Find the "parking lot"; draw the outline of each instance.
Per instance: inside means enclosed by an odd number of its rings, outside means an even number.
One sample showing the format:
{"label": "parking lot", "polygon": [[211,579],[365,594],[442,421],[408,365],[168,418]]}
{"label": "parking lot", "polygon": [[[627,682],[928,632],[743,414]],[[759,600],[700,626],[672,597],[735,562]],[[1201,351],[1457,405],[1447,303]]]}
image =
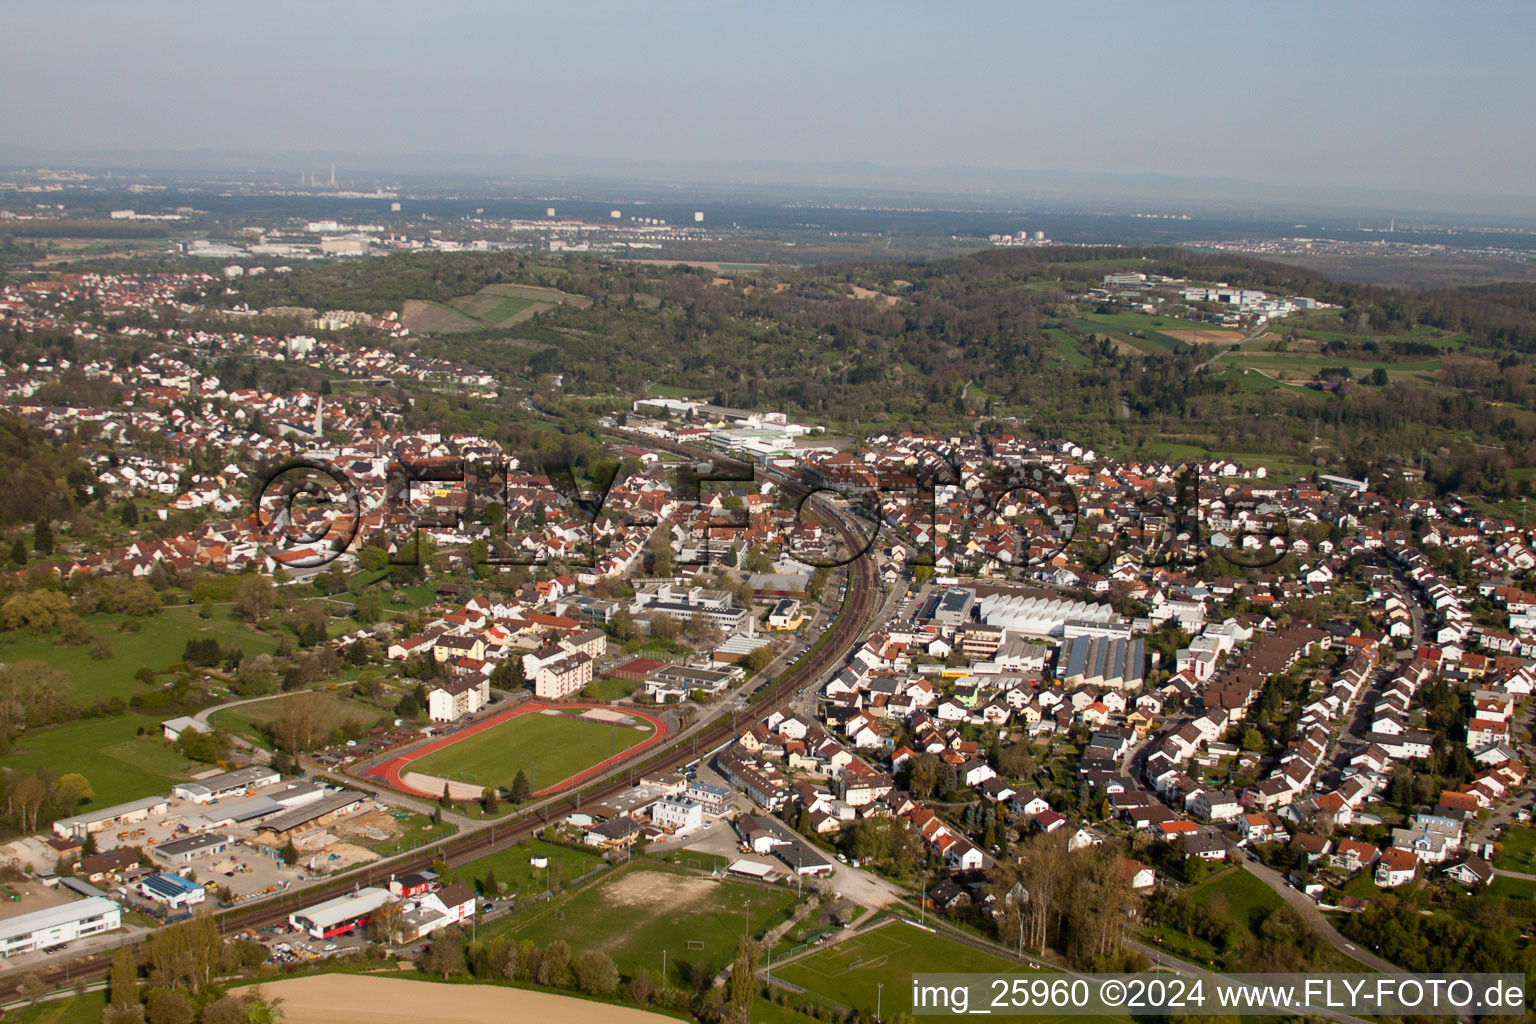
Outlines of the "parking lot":
{"label": "parking lot", "polygon": [[254,938],[268,949],[268,961],[275,964],[282,964],[347,955],[367,946],[369,941],[364,929],[326,939],[314,939],[305,932],[284,927],[259,933]]}
{"label": "parking lot", "polygon": [[213,882],[220,887],[227,887],[235,901],[284,889],[300,878],[301,873],[287,868],[278,860],[250,847],[236,846],[220,855],[194,860],[190,866],[199,882]]}

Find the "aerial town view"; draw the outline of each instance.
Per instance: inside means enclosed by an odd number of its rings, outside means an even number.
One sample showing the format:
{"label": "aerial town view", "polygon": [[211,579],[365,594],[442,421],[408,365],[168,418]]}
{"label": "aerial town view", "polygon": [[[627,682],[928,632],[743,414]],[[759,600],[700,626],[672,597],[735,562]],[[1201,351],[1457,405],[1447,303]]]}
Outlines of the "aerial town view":
{"label": "aerial town view", "polygon": [[42,1024],[502,1023],[870,1024],[982,1013],[1014,1020],[1528,1021],[1526,980],[1536,969],[1536,509],[1536,150],[1529,6],[1233,8],[1196,0],[1088,12],[1056,7],[378,4],[9,6],[0,159],[0,1020]]}

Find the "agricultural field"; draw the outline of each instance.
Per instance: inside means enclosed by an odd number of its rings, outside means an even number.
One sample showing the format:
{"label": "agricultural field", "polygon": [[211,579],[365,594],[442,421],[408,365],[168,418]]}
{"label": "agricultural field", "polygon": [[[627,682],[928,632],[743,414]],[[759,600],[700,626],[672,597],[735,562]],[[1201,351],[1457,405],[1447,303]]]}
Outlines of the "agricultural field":
{"label": "agricultural field", "polygon": [[[517,317],[535,305],[533,299],[482,293],[454,300],[450,306],[489,327],[502,326],[515,322]],[[549,308],[544,303],[540,308]]]}
{"label": "agricultural field", "polygon": [[401,317],[406,326],[416,333],[457,333],[510,327],[557,305],[568,304],[581,308],[590,303],[586,298],[539,286],[510,284],[491,284],[472,294],[457,297],[446,303],[409,299],[403,304]]}
{"label": "agricultural field", "polygon": [[[1288,317],[1273,324],[1267,334],[1221,356],[1221,364],[1283,383],[1304,384],[1324,369],[1347,368],[1356,382],[1380,368],[1391,382],[1434,384],[1442,355],[1466,346],[1466,336],[1421,326],[1400,334],[1382,337],[1352,333],[1336,312],[1321,311]],[[1421,346],[1431,351],[1393,354],[1393,346]],[[1338,344],[1345,346],[1344,351],[1323,349]],[[1254,381],[1247,390],[1261,390]]]}
{"label": "agricultural field", "polygon": [[38,767],[79,772],[90,781],[95,797],[81,809],[106,806],[167,792],[173,783],[187,779],[191,764],[163,739],[159,717],[126,714],[103,718],[87,719],[26,732],[18,737],[9,753],[0,758],[0,766],[27,773]]}
{"label": "agricultural field", "polygon": [[[224,646],[239,645],[248,656],[276,651],[279,638],[252,629],[230,617],[226,609],[217,609],[212,619],[201,619],[198,607],[173,605],[154,615],[138,617],[119,614],[102,614],[83,617],[88,627],[111,645],[111,657],[100,661],[89,656],[90,643],[74,646],[60,645],[56,634],[39,635],[17,630],[0,635],[0,663],[39,659],[70,674],[74,701],[90,705],[97,698],[130,698],[141,685],[134,680],[134,673],[144,666],[160,671],[181,660],[188,639],[211,636]],[[123,624],[129,624],[130,631],[122,631]]]}
{"label": "agricultural field", "polygon": [[409,763],[408,770],[481,786],[510,787],[519,769],[526,773],[535,792],[557,784],[614,755],[650,738],[654,730],[650,724],[637,718],[635,726],[614,725],[566,714],[531,713],[520,715],[462,739]]}
{"label": "agricultural field", "polygon": [[[603,859],[598,852],[547,842],[537,838],[525,840],[516,845],[463,865],[449,872],[445,880],[463,882],[481,893],[488,899],[511,898],[549,891],[558,891],[573,880],[602,865]],[[531,860],[537,857],[548,858],[548,865],[543,868],[533,867]],[[486,885],[488,875],[494,875],[497,891],[489,891]]]}
{"label": "agricultural field", "polygon": [[409,299],[402,304],[400,320],[414,334],[456,333],[480,330],[485,326],[472,318],[442,303],[427,300]]}
{"label": "agricultural field", "polygon": [[827,1001],[852,1008],[860,1014],[874,1014],[879,986],[883,985],[881,1014],[911,1013],[911,975],[916,972],[939,970],[955,973],[1020,973],[1020,964],[944,936],[899,922],[892,922],[825,948],[780,967],[772,967],[772,975]]}
{"label": "agricultural field", "polygon": [[1247,331],[1200,322],[1138,312],[1118,311],[1111,313],[1084,313],[1065,322],[1086,336],[1092,334],[1109,339],[1122,351],[1135,351],[1154,356],[1184,353],[1200,346],[1223,348],[1233,346],[1245,339]]}
{"label": "agricultural field", "polygon": [[1287,344],[1285,351],[1276,351],[1273,346],[1281,343],[1251,343],[1225,357],[1223,361],[1235,367],[1258,370],[1282,383],[1304,384],[1326,369],[1347,367],[1355,381],[1360,381],[1379,368],[1385,372],[1389,381],[1433,382],[1433,376],[1439,365],[1439,359],[1369,360],[1346,354],[1330,354],[1301,342]]}
{"label": "agricultural field", "polygon": [[1121,328],[1107,322],[1110,318],[1085,316],[1066,321],[1086,337],[1091,334],[1110,339],[1121,352],[1133,351],[1155,356],[1175,354],[1189,350],[1190,345],[1155,328]]}
{"label": "agricultural field", "polygon": [[492,931],[543,945],[558,938],[568,941],[574,952],[596,949],[610,954],[620,971],[629,976],[642,967],[661,975],[664,955],[667,983],[688,988],[696,971],[709,978],[729,964],[744,933],[759,936],[786,918],[798,901],[792,887],[768,887],[752,882],[698,877],[647,863],[620,869],[592,885],[521,912],[481,930],[482,940]]}

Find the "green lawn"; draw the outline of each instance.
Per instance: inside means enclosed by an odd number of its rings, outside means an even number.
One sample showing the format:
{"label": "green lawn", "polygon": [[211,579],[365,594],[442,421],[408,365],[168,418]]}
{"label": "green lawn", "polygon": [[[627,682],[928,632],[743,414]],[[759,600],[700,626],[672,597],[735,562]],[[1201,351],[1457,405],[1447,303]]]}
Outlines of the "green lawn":
{"label": "green lawn", "polygon": [[637,681],[609,677],[597,680],[587,686],[582,692],[582,698],[599,701],[615,701],[629,696],[640,686]]}
{"label": "green lawn", "polygon": [[1078,348],[1078,339],[1069,332],[1061,329],[1054,328],[1045,331],[1046,335],[1055,341],[1057,354],[1071,366],[1082,368],[1090,365],[1090,359]]}
{"label": "green lawn", "polygon": [[1171,330],[1227,330],[1231,328],[1219,328],[1214,325],[1199,321],[1191,321],[1170,317],[1132,311],[1118,311],[1109,314],[1092,313],[1084,314],[1084,318],[1101,325],[1122,329],[1133,329],[1149,332],[1160,330],[1165,328]]}
{"label": "green lawn", "polygon": [[1240,867],[1225,869],[1190,889],[1191,897],[1255,936],[1264,919],[1283,904],[1282,898],[1263,882]]}
{"label": "green lawn", "polygon": [[534,304],[534,300],[528,298],[514,297],[502,297],[497,303],[480,315],[479,319],[484,323],[491,326],[497,325],[521,312]]}
{"label": "green lawn", "polygon": [[[269,746],[267,729],[283,710],[284,705],[296,695],[290,695],[240,706],[210,715],[210,721],[234,734],[244,736],[264,746]],[[349,722],[371,727],[387,714],[382,709],[349,697],[345,693],[322,690],[316,692],[321,699],[326,730],[335,729]]]}
{"label": "green lawn", "polygon": [[912,974],[933,971],[956,973],[1030,973],[1026,967],[947,937],[894,921],[862,935],[845,940],[785,966],[772,968],[772,975],[830,1001],[853,1008],[856,1012],[874,1014],[879,984],[885,986],[881,1000],[881,1014],[910,1013]]}
{"label": "green lawn", "polygon": [[1527,873],[1536,873],[1536,827],[1511,825],[1505,831],[1498,844],[1498,851],[1494,861],[1495,867],[1505,870]]}
{"label": "green lawn", "polygon": [[396,818],[403,830],[401,835],[395,839],[381,840],[371,840],[364,838],[353,838],[354,842],[384,856],[389,856],[423,846],[456,833],[459,826],[446,821],[433,824],[430,815],[418,812],[405,812],[397,810],[390,813]]}
{"label": "green lawn", "polygon": [[1147,943],[1167,952],[1203,964],[1214,963],[1220,955],[1216,947],[1200,936],[1192,936],[1182,931],[1163,925],[1144,925],[1141,930],[1141,934]]}
{"label": "green lawn", "polygon": [[[59,773],[80,772],[91,782],[95,797],[86,807],[101,807],[167,792],[173,783],[186,778],[189,763],[163,740],[159,718],[128,714],[106,718],[88,719],[27,732],[18,737],[11,751],[0,758],[0,766],[27,772],[42,766]],[[136,736],[140,727],[147,735]]]}
{"label": "green lawn", "polygon": [[1505,876],[1496,876],[1490,884],[1487,891],[1490,896],[1509,899],[1529,900],[1536,899],[1536,881],[1525,879],[1518,879]]}
{"label": "green lawn", "polygon": [[[36,634],[20,631],[0,634],[0,662],[41,660],[70,674],[75,702],[92,703],[96,698],[129,697],[141,686],[132,675],[144,665],[160,671],[181,660],[188,639],[211,636],[222,645],[239,645],[247,655],[275,652],[278,638],[251,629],[229,617],[228,608],[217,608],[212,619],[200,619],[199,609],[189,606],[172,606],[155,615],[140,617],[113,614],[85,616],[85,621],[92,631],[111,645],[112,657],[97,661],[89,656],[90,645],[60,646],[56,634]],[[125,621],[139,626],[136,632],[123,632],[119,628]]]}
{"label": "green lawn", "polygon": [[705,871],[711,871],[727,868],[732,861],[727,857],[696,850],[685,848],[655,855],[655,859],[680,866]]}
{"label": "green lawn", "polygon": [[55,1001],[44,1002],[39,1005],[9,1012],[6,1016],[7,1021],[13,1020],[19,1024],[99,1024],[107,1003],[107,993],[103,990],[77,995],[70,995]]}
{"label": "green lawn", "polygon": [[[1144,328],[1140,327],[1120,329],[1112,323],[1106,321],[1110,318],[1086,317],[1067,321],[1085,334],[1096,334],[1101,337],[1108,337],[1149,355],[1163,355],[1187,351],[1193,347],[1151,327]],[[1135,330],[1137,334],[1130,334],[1129,330]]]}
{"label": "green lawn", "polygon": [[[393,608],[400,608],[419,609],[431,604],[436,600],[436,583],[428,582],[395,589],[386,600],[386,607]],[[393,599],[397,596],[403,596],[405,601],[401,604],[397,604]]]}
{"label": "green lawn", "polygon": [[711,977],[733,960],[740,937],[748,930],[757,937],[785,919],[798,901],[792,887],[768,887],[750,882],[707,878],[673,871],[651,863],[641,863],[617,871],[587,887],[480,928],[482,941],[493,934],[506,934],[543,945],[558,938],[566,940],[576,953],[593,948],[608,953],[626,977],[642,967],[660,975],[665,955],[666,978],[671,984],[688,987],[695,967]]}
{"label": "green lawn", "polygon": [[638,720],[635,729],[580,719],[571,714],[525,714],[457,742],[411,763],[408,770],[479,784],[510,787],[519,769],[527,773],[534,791],[554,785],[650,737],[653,731],[649,723]]}
{"label": "green lawn", "polygon": [[752,1024],[808,1024],[814,1019],[786,1006],[781,1006],[759,996],[751,1007],[750,1018]]}
{"label": "green lawn", "polygon": [[[563,885],[603,864],[601,854],[592,850],[584,850],[547,842],[534,838],[458,867],[448,873],[447,880],[464,882],[491,899],[504,894],[509,897],[560,890]],[[487,892],[485,885],[487,874],[492,872],[498,889],[495,893]],[[530,862],[533,857],[548,857],[548,867],[536,868]]]}
{"label": "green lawn", "polygon": [[1356,873],[1340,890],[1345,896],[1350,896],[1364,900],[1376,899],[1385,893],[1374,881],[1374,869],[1367,869]]}

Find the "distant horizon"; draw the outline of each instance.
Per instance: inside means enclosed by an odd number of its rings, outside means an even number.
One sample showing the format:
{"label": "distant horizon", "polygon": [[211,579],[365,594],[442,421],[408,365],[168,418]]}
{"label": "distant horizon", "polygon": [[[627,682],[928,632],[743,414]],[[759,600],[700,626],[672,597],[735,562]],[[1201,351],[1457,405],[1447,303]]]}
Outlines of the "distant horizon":
{"label": "distant horizon", "polygon": [[801,162],[777,160],[637,161],[569,154],[554,155],[451,153],[374,154],[328,150],[261,152],[199,148],[150,150],[38,149],[0,142],[0,168],[32,172],[40,170],[158,175],[184,174],[256,180],[266,176],[279,186],[284,176],[316,175],[316,187],[324,187],[334,165],[338,187],[366,188],[421,179],[440,184],[496,185],[498,177],[525,178],[525,184],[663,189],[681,185],[730,190],[793,190],[825,195],[916,196],[967,201],[961,208],[984,208],[1011,203],[1111,203],[1120,213],[1138,204],[1184,204],[1187,212],[1242,210],[1283,219],[1293,214],[1350,212],[1527,220],[1536,219],[1536,196],[1375,189],[1362,186],[1295,186],[1267,180],[1123,170],[1107,171],[1039,170],[950,165],[890,165],[865,161]]}
{"label": "distant horizon", "polygon": [[368,163],[457,153],[462,163],[517,159],[534,165],[739,166],[826,169],[896,169],[921,184],[958,176],[961,187],[992,188],[999,178],[1113,175],[1351,193],[1460,198],[1487,214],[1490,198],[1536,204],[1536,134],[1529,129],[1528,97],[1536,92],[1536,65],[1525,50],[1536,24],[1532,5],[1497,1],[1468,14],[1436,3],[1369,0],[1343,7],[1302,0],[1279,11],[1184,0],[1157,5],[1112,5],[1095,20],[1061,8],[986,4],[957,12],[914,3],[782,4],[770,10],[690,0],[654,6],[600,0],[560,5],[452,0],[427,8],[394,0],[340,0],[319,6],[288,1],[210,12],[185,0],[167,0],[150,11],[94,0],[65,5],[18,0],[0,46],[0,90],[16,99],[0,111],[0,136],[22,152],[373,153]]}

